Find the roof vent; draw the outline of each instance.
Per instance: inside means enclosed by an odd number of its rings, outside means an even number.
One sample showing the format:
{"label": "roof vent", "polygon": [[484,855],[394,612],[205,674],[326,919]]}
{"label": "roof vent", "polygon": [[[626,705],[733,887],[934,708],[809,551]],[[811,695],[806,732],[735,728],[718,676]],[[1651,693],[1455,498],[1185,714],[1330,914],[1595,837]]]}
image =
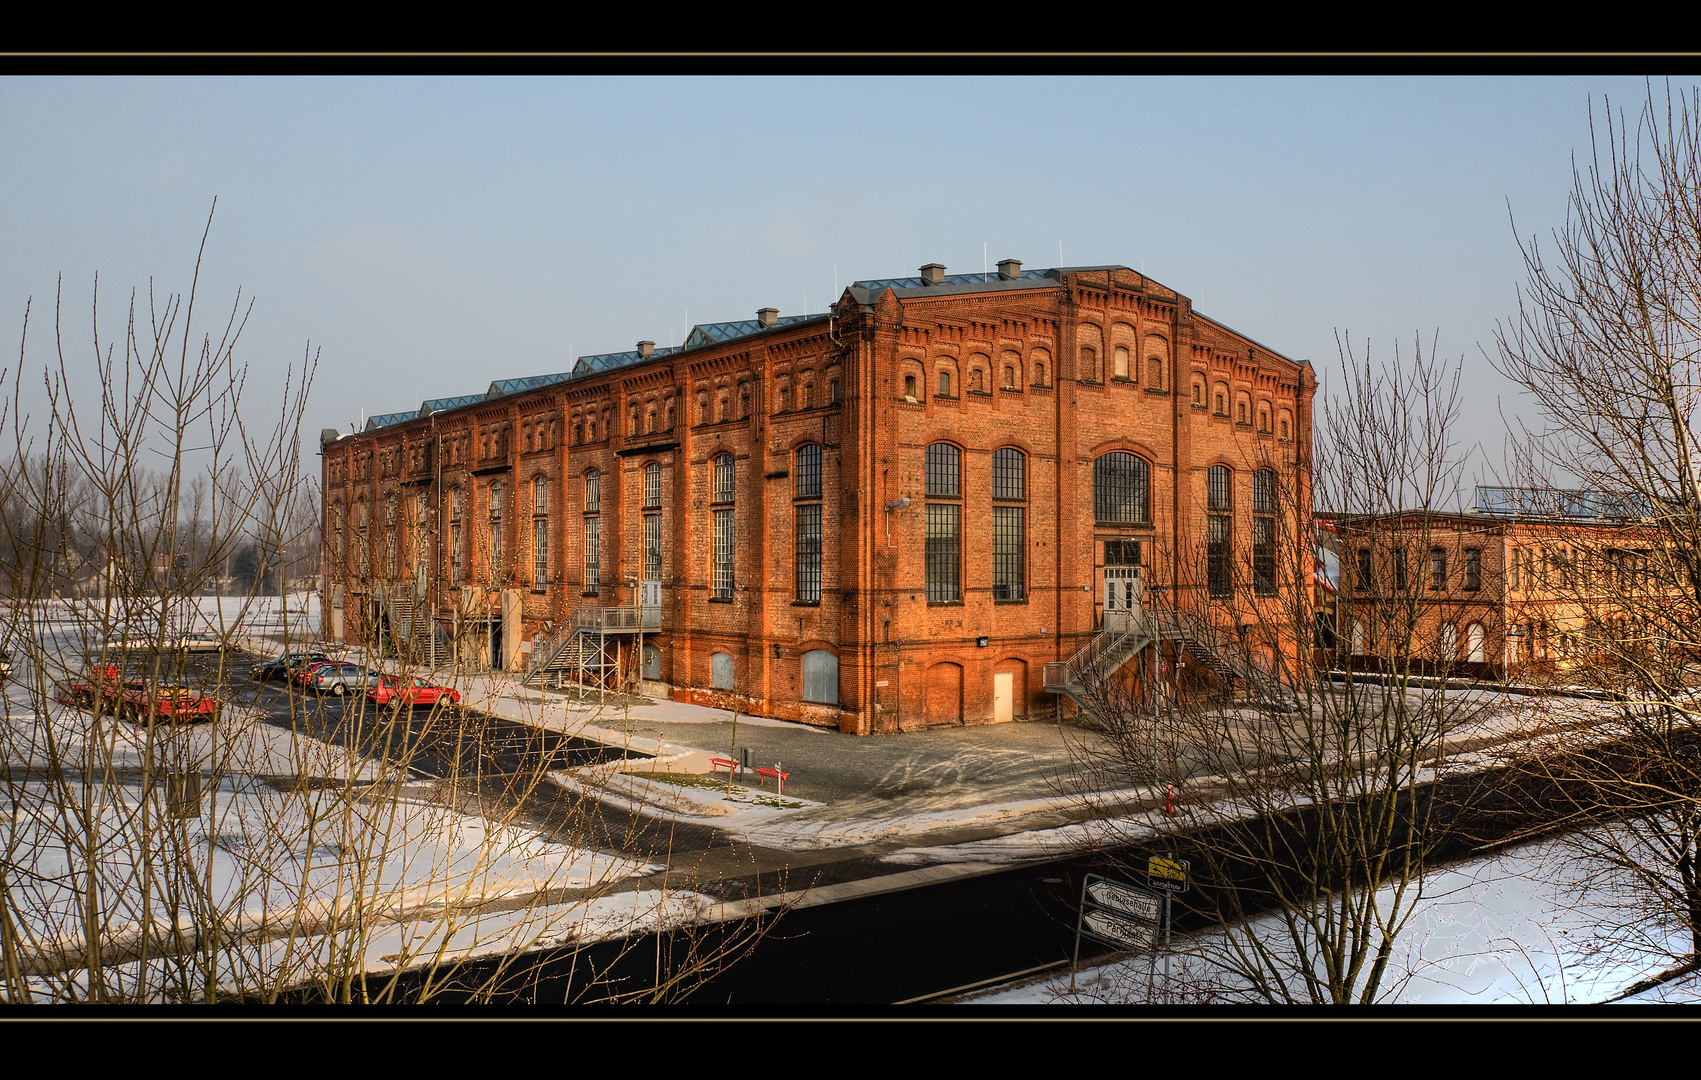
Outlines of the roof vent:
{"label": "roof vent", "polygon": [[655,352],[655,344],[653,341],[645,340],[637,343],[637,352],[641,358],[648,358],[653,356]]}
{"label": "roof vent", "polygon": [[919,272],[923,286],[935,286],[944,284],[945,268],[942,264],[930,263],[919,268]]}
{"label": "roof vent", "polygon": [[779,313],[777,308],[765,307],[756,311],[757,321],[763,327],[771,327],[776,325]]}
{"label": "roof vent", "polygon": [[1021,260],[1007,259],[999,262],[997,266],[1001,280],[1012,280],[1020,277],[1022,268]]}

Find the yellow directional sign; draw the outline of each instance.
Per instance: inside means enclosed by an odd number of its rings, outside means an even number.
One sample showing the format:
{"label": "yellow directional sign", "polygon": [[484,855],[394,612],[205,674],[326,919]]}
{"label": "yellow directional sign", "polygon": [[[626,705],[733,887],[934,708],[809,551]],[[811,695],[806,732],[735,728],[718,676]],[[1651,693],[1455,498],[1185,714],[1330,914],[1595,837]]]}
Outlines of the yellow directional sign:
{"label": "yellow directional sign", "polygon": [[1153,856],[1148,859],[1148,887],[1173,893],[1185,893],[1190,887],[1189,873],[1190,863],[1185,860]]}

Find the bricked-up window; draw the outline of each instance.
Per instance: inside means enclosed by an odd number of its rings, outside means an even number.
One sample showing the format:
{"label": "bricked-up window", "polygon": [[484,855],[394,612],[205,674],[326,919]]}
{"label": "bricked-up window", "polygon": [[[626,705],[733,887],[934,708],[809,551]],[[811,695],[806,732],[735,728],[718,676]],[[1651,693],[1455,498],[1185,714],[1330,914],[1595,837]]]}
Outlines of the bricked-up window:
{"label": "bricked-up window", "polygon": [[1481,549],[1470,548],[1465,551],[1466,560],[1464,588],[1473,590],[1481,588],[1482,567],[1481,562]]}
{"label": "bricked-up window", "polygon": [[653,462],[646,465],[643,472],[643,509],[659,509],[661,505],[661,468],[659,464]]}
{"label": "bricked-up window", "polygon": [[548,526],[548,479],[542,476],[534,478],[532,503],[533,517],[532,525],[533,537],[533,591],[545,591],[548,581],[548,546],[547,542]]}
{"label": "bricked-up window", "polygon": [[822,447],[818,444],[809,444],[799,448],[796,457],[796,496],[800,498],[819,497],[822,493]]}
{"label": "bricked-up window", "polygon": [[956,504],[931,504],[927,505],[925,552],[926,593],[928,602],[949,602],[961,600],[961,506]]}
{"label": "bricked-up window", "polygon": [[661,576],[662,552],[661,527],[661,518],[659,514],[650,513],[643,516],[643,576],[644,580],[659,581]]}
{"label": "bricked-up window", "polygon": [[822,591],[822,505],[818,502],[800,503],[795,506],[796,520],[794,535],[796,551],[796,591],[798,601],[812,603],[820,602]]}
{"label": "bricked-up window", "polygon": [[1207,478],[1207,509],[1215,511],[1232,511],[1232,472],[1228,467],[1219,465],[1209,467]]}
{"label": "bricked-up window", "polygon": [[735,482],[734,459],[731,454],[721,454],[714,459],[712,465],[712,503],[733,503],[735,496]]}
{"label": "bricked-up window", "polygon": [[803,680],[803,701],[837,706],[839,700],[839,661],[837,656],[825,650],[811,650],[803,654],[801,664]]}
{"label": "bricked-up window", "polygon": [[1113,353],[1113,378],[1126,380],[1129,376],[1129,353],[1126,347],[1117,347]]}
{"label": "bricked-up window", "polygon": [[489,548],[490,556],[489,569],[493,577],[500,574],[503,560],[502,541],[502,484],[493,482],[489,488],[489,533],[490,539]]}
{"label": "bricked-up window", "polygon": [[926,474],[926,496],[931,497],[961,497],[960,449],[954,445],[947,443],[935,443],[927,447],[925,460]]}
{"label": "bricked-up window", "polygon": [[1430,550],[1430,588],[1437,590],[1441,590],[1447,587],[1448,570],[1447,565],[1447,553],[1443,548],[1435,547]]}
{"label": "bricked-up window", "polygon": [[713,511],[712,526],[713,559],[712,576],[712,597],[730,599],[734,591],[734,511],[730,509],[718,509]]}
{"label": "bricked-up window", "polygon": [[1150,469],[1145,460],[1131,453],[1113,452],[1099,457],[1094,464],[1094,514],[1097,521],[1128,524],[1144,524],[1150,522]]}
{"label": "bricked-up window", "polygon": [[1207,583],[1210,597],[1227,598],[1232,592],[1231,516],[1213,514],[1208,516],[1208,550]]}

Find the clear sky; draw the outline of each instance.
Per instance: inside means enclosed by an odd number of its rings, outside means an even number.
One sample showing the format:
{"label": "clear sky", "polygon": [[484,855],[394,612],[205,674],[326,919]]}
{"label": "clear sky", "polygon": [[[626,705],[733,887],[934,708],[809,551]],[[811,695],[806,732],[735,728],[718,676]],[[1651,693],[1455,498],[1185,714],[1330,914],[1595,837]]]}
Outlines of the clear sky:
{"label": "clear sky", "polygon": [[570,370],[574,356],[680,342],[691,323],[751,318],[758,307],[820,312],[850,280],[911,274],[930,261],[962,273],[1011,256],[1029,268],[1121,262],[1193,298],[1197,310],[1325,374],[1336,362],[1338,333],[1371,343],[1376,357],[1421,340],[1466,363],[1468,436],[1500,461],[1502,421],[1520,402],[1486,365],[1496,321],[1514,312],[1522,267],[1514,233],[1545,236],[1564,221],[1574,151],[1588,154],[1590,101],[1635,113],[1646,91],[1642,77],[626,77],[591,78],[413,77],[6,77],[0,86],[0,339],[17,344],[26,299],[36,297],[26,369],[40,371],[56,281],[63,275],[72,360],[89,357],[88,299],[99,271],[105,336],[120,332],[129,288],[186,289],[208,210],[218,198],[200,302],[227,312],[238,286],[256,301],[237,356],[250,365],[250,398],[276,389],[309,342],[322,353],[308,415],[309,436],[436,397],[482,392],[493,379]]}

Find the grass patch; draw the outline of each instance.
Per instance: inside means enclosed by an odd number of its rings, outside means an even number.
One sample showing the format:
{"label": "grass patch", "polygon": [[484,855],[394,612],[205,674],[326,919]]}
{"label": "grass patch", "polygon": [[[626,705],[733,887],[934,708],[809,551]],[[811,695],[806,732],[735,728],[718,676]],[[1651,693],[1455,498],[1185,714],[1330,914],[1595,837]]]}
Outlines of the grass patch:
{"label": "grass patch", "polygon": [[733,783],[729,794],[726,777],[722,776],[695,774],[653,772],[634,772],[626,775],[644,778],[653,782],[682,787],[697,788],[718,793],[727,801],[748,805],[782,809],[802,809],[805,804]]}

